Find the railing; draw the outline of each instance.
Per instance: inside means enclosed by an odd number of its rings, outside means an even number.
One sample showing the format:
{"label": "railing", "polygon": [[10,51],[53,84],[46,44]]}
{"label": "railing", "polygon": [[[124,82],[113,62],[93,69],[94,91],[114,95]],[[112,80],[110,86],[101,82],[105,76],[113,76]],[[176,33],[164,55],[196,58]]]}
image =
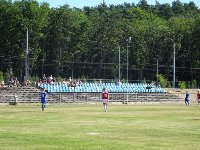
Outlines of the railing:
{"label": "railing", "polygon": [[[180,94],[179,93],[175,94],[165,93],[110,93],[109,95],[109,99],[110,103],[121,103],[125,104],[135,102],[161,102],[159,103],[166,102],[179,102],[182,98]],[[101,95],[101,93],[49,93],[47,99],[48,103],[98,103],[102,102]],[[39,93],[37,94],[28,94],[18,93],[18,95],[10,94],[12,95],[0,95],[0,103],[8,103],[17,100],[18,103],[40,103],[40,98]]]}
{"label": "railing", "polygon": [[[180,94],[159,93],[158,93],[110,93],[109,96],[109,102],[112,103],[122,103],[124,104],[134,102],[161,102],[159,103],[166,102],[180,102]],[[53,93],[49,94],[49,97],[53,97],[54,100],[53,101],[57,103],[97,103],[102,102],[101,95],[101,93],[56,93],[52,94]]]}

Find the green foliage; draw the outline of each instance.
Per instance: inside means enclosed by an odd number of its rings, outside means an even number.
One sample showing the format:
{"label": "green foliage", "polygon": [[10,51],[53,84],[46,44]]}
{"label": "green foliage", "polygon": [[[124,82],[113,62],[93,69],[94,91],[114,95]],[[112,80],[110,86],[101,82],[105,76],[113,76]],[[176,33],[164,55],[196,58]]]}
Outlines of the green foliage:
{"label": "green foliage", "polygon": [[192,83],[191,88],[197,88],[197,84],[196,80],[192,80]]}
{"label": "green foliage", "polygon": [[186,87],[186,82],[182,81],[179,81],[178,83],[178,87],[181,89],[185,89]]}
{"label": "green foliage", "polygon": [[63,79],[61,76],[58,76],[56,80],[56,82],[58,82],[62,83]]}
{"label": "green foliage", "polygon": [[161,86],[163,88],[167,87],[167,80],[164,75],[160,74],[157,75],[157,76]]}
{"label": "green foliage", "polygon": [[32,86],[35,86],[35,84],[38,80],[39,82],[39,77],[35,76],[30,76],[29,79],[31,83]]}
{"label": "green foliage", "polygon": [[0,81],[4,81],[3,74],[2,70],[1,72],[0,70]]}
{"label": "green foliage", "polygon": [[171,81],[167,81],[167,87],[170,88],[172,87],[172,82]]}
{"label": "green foliage", "polygon": [[[105,4],[101,4],[95,7],[85,7],[81,9],[70,8],[70,6],[66,5],[51,9],[48,3],[41,3],[32,0],[14,1],[15,2],[2,0],[0,3],[0,51],[2,55],[0,58],[0,68],[3,72],[12,66],[14,75],[19,78],[23,78],[24,74],[24,50],[26,47],[26,32],[28,28],[29,34],[29,60],[30,76],[37,76],[41,77],[43,71],[47,74],[52,74],[56,77],[67,77],[71,76],[72,66],[74,70],[74,78],[86,77],[90,79],[115,79],[118,75],[118,63],[119,45],[121,54],[121,79],[126,78],[126,58],[127,46],[126,39],[132,36],[132,41],[128,44],[129,68],[129,80],[142,80],[146,77],[146,81],[150,80],[154,80],[154,74],[153,67],[155,63],[155,58],[159,60],[159,65],[163,65],[159,69],[166,79],[171,80],[171,67],[173,60],[173,40],[176,45],[176,66],[181,68],[176,70],[176,77],[182,81],[197,80],[190,86],[195,87],[200,81],[200,75],[196,73],[200,65],[200,55],[199,51],[200,47],[199,39],[200,35],[200,12],[197,6],[192,2],[182,4],[180,1],[174,1],[171,5],[167,3],[163,4],[149,5],[146,0],[142,0],[136,5],[127,3],[115,6],[114,5],[108,6]],[[163,80],[162,86],[166,86],[165,80]],[[171,40],[164,40],[171,37]]]}
{"label": "green foliage", "polygon": [[80,80],[84,83],[87,83],[87,78],[86,80],[85,76],[82,76]]}
{"label": "green foliage", "polygon": [[4,79],[5,83],[8,83],[10,78],[10,74],[7,72],[5,72],[4,75]]}

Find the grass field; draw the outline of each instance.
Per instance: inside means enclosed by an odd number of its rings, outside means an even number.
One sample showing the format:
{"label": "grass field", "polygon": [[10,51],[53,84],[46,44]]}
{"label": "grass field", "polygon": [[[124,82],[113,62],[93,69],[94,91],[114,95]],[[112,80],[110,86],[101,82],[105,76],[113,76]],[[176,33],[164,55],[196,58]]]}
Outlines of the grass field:
{"label": "grass field", "polygon": [[138,150],[145,150],[149,149],[156,150],[196,150],[200,149],[200,108],[195,105],[187,107],[179,104],[137,104],[133,105],[110,105],[107,113],[103,112],[103,105],[49,105],[46,110],[42,113],[40,106],[33,105],[19,106],[0,106],[0,149],[5,150],[62,150]]}

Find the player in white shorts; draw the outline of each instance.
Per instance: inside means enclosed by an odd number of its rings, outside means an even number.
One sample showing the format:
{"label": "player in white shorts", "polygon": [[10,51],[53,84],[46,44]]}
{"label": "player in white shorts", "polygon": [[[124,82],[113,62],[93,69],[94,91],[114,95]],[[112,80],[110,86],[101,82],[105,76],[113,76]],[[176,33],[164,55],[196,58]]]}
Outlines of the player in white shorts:
{"label": "player in white shorts", "polygon": [[108,103],[109,95],[108,90],[107,92],[105,88],[103,88],[102,94],[102,98],[104,107],[104,111],[107,112],[108,110]]}

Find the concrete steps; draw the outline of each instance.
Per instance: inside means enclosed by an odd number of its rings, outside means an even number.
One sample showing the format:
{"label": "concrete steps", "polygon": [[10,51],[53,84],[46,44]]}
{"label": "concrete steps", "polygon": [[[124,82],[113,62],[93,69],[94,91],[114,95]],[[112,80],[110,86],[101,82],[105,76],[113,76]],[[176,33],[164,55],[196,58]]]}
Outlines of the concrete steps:
{"label": "concrete steps", "polygon": [[[179,93],[110,93],[110,97],[109,99],[110,103],[122,103],[141,102],[161,102],[159,103],[166,102],[179,102],[183,99],[182,98]],[[17,96],[17,102],[20,103],[40,103],[40,90],[34,87],[5,87],[2,89],[0,89],[0,103],[6,103],[15,102],[16,98],[15,96]],[[48,93],[47,98],[48,103],[97,103],[102,101],[101,98],[101,93]]]}

